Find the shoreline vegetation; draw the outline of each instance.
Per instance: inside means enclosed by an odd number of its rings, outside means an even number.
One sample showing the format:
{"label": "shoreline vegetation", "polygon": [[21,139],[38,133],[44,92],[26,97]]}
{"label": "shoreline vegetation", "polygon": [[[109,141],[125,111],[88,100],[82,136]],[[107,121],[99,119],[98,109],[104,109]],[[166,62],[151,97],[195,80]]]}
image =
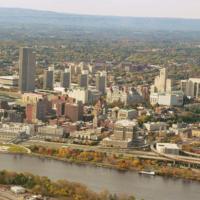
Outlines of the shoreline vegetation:
{"label": "shoreline vegetation", "polygon": [[90,165],[99,167],[103,167],[113,169],[126,171],[130,170],[131,171],[154,171],[157,175],[165,177],[174,178],[180,178],[186,180],[196,181],[200,182],[200,170],[194,170],[186,168],[181,168],[173,166],[168,166],[166,162],[161,162],[153,160],[145,160],[137,158],[129,157],[125,157],[113,154],[109,154],[100,152],[79,150],[77,149],[72,149],[68,147],[57,149],[40,146],[34,146],[30,146],[31,154],[38,157],[53,159],[76,164]]}
{"label": "shoreline vegetation", "polygon": [[85,186],[81,184],[72,182],[69,182],[65,180],[61,180],[54,182],[49,179],[46,177],[35,176],[29,173],[20,173],[10,172],[3,170],[5,171],[0,171],[0,186],[5,186],[18,185],[23,187],[29,192],[35,194],[39,194],[48,197],[52,197],[61,200],[136,200],[134,196],[130,196],[111,194],[109,192],[105,191],[100,193],[96,193],[90,190]]}
{"label": "shoreline vegetation", "polygon": [[[196,181],[200,182],[200,171],[196,170],[174,167],[168,166],[165,162],[159,163],[158,161],[150,160],[145,160],[137,158],[129,157],[117,156],[114,154],[109,154],[100,152],[79,150],[77,149],[72,149],[68,147],[58,149],[39,146],[34,145],[29,147],[31,151],[31,154],[19,152],[12,153],[14,152],[0,152],[7,154],[14,154],[38,157],[39,158],[52,159],[69,163],[73,164],[84,165],[88,165],[107,168],[124,171],[133,171],[137,172],[142,171],[154,171],[157,175],[162,176],[168,178],[180,178],[186,181]],[[109,192],[99,193],[99,194],[92,192],[92,194],[98,195],[91,200],[98,200],[135,200],[134,196],[129,197],[125,196],[121,196],[113,195],[109,194]],[[51,191],[47,196],[55,196]],[[84,198],[80,197],[82,198],[77,198],[77,200],[84,200]],[[107,195],[102,199],[100,195]],[[85,191],[91,191],[87,189],[84,185]],[[26,175],[26,173],[22,173],[21,176]],[[40,194],[45,195],[42,190]],[[44,180],[48,179],[49,182],[51,182],[48,178],[44,178]],[[0,185],[1,183],[1,174],[0,176]],[[35,192],[35,189],[30,191]],[[75,198],[69,198],[70,200]],[[87,199],[90,200],[90,198]]]}

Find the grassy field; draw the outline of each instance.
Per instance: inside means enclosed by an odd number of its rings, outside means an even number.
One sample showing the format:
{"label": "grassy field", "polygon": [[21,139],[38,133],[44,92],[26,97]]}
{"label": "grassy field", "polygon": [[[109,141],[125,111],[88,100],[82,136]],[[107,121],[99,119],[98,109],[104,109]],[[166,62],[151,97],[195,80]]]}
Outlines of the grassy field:
{"label": "grassy field", "polygon": [[27,149],[21,146],[13,144],[0,144],[0,151],[4,152],[17,153],[28,153]]}

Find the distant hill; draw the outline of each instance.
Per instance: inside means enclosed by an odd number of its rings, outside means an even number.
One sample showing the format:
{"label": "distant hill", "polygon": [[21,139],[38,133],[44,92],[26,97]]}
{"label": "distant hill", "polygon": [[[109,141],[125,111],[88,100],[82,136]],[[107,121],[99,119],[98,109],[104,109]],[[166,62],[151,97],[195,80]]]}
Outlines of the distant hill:
{"label": "distant hill", "polygon": [[[124,17],[100,16],[68,14],[45,11],[41,11],[25,9],[7,8],[0,8],[0,40],[10,40],[24,42],[38,43],[44,42],[49,43],[56,41],[61,43],[66,42],[82,42],[93,41],[106,42],[123,40],[132,41],[138,41],[143,42],[147,41],[154,42],[161,41],[168,44],[170,42],[179,42],[192,41],[194,42],[199,41],[200,35],[200,20],[186,19],[150,18]],[[80,49],[76,50],[80,52]]]}
{"label": "distant hill", "polygon": [[93,28],[98,29],[116,29],[124,31],[124,30],[133,31],[131,30],[138,31],[146,31],[144,30],[151,31],[200,31],[200,20],[188,19],[183,19],[161,18],[148,18],[126,17],[122,17],[100,16],[78,15],[72,14],[65,14],[53,12],[45,11],[40,11],[24,9],[8,8],[0,8],[0,25],[7,25],[5,26],[13,25],[17,26],[18,25],[43,25],[59,27],[68,28],[66,27],[78,29],[80,28],[89,29]]}

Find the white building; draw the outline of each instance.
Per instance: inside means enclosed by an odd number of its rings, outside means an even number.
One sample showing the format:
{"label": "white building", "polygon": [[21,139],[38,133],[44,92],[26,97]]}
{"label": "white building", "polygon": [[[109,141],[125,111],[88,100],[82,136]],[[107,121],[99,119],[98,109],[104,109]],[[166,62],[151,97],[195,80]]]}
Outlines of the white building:
{"label": "white building", "polygon": [[79,101],[83,103],[83,104],[87,104],[88,102],[88,90],[84,88],[78,87],[74,87],[76,88],[72,88],[67,91],[68,96],[73,98],[76,99],[76,102],[80,102]]}
{"label": "white building", "polygon": [[100,133],[96,133],[96,131],[92,129],[88,129],[90,130],[78,131],[72,132],[70,133],[70,137],[82,140],[89,140],[96,141],[100,140],[101,136],[101,135]]}
{"label": "white building", "polygon": [[181,83],[181,89],[185,95],[193,98],[199,98],[200,96],[200,78],[191,78],[187,80],[182,80]]}
{"label": "white building", "polygon": [[157,143],[156,146],[156,148],[159,153],[170,154],[179,155],[180,149],[177,144],[169,143]]}
{"label": "white building", "polygon": [[29,135],[34,134],[34,126],[30,124],[18,123],[1,123],[0,126],[0,133],[7,133],[7,134],[11,133],[17,135],[22,132],[24,132]]}
{"label": "white building", "polygon": [[171,79],[167,79],[168,74],[166,68],[162,68],[164,69],[160,69],[160,75],[156,77],[155,78],[154,85],[151,86],[151,88],[150,101],[151,105],[156,105],[156,104],[168,106],[182,106],[183,104],[183,92],[181,91],[173,91],[173,84]]}
{"label": "white building", "polygon": [[161,93],[166,92],[171,92],[172,90],[172,81],[171,79],[167,79],[168,75],[167,69],[166,68],[162,68],[161,70],[160,68],[160,75],[155,77],[154,85],[151,86],[151,93],[155,93],[156,92],[160,93],[161,91]]}
{"label": "white building", "polygon": [[64,133],[64,129],[62,127],[58,127],[57,125],[53,126],[44,126],[38,127],[38,132],[37,130],[38,135],[42,138],[60,138],[62,137]]}
{"label": "white building", "polygon": [[19,81],[19,77],[17,76],[0,76],[0,87],[8,89],[13,88],[17,88],[18,86]]}
{"label": "white building", "polygon": [[145,123],[144,125],[147,130],[151,132],[152,131],[157,131],[166,130],[167,128],[167,123],[163,122],[148,122],[150,123]]}
{"label": "white building", "polygon": [[137,91],[129,89],[125,89],[125,88],[120,89],[120,88],[116,86],[117,87],[114,87],[107,89],[107,99],[106,99],[108,103],[118,102],[119,101],[125,104],[125,105],[130,104],[137,104],[143,102],[143,98],[141,97]]}
{"label": "white building", "polygon": [[174,91],[172,92],[156,93],[151,93],[150,96],[150,101],[151,105],[155,105],[157,104],[167,106],[182,106],[183,104],[183,92],[179,91]]}
{"label": "white building", "polygon": [[55,88],[54,86],[54,91],[62,94],[66,94],[65,88],[64,87],[56,86]]}

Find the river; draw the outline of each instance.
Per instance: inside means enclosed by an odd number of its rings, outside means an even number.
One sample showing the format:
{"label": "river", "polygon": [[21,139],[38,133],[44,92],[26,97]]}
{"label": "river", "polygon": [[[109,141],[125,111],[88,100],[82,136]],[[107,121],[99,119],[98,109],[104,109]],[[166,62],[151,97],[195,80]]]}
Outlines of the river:
{"label": "river", "polygon": [[108,169],[99,167],[72,164],[60,161],[42,158],[32,157],[21,155],[0,154],[0,170],[5,170],[19,172],[29,172],[35,175],[46,176],[53,180],[65,179],[70,181],[77,182],[84,184],[89,188],[97,192],[107,190],[113,193],[130,194],[128,195],[134,194],[138,199],[153,200],[200,200],[200,183],[190,181],[186,181],[178,179],[169,178],[165,178],[158,176],[150,176],[140,175],[136,172],[123,172],[112,169]]}

